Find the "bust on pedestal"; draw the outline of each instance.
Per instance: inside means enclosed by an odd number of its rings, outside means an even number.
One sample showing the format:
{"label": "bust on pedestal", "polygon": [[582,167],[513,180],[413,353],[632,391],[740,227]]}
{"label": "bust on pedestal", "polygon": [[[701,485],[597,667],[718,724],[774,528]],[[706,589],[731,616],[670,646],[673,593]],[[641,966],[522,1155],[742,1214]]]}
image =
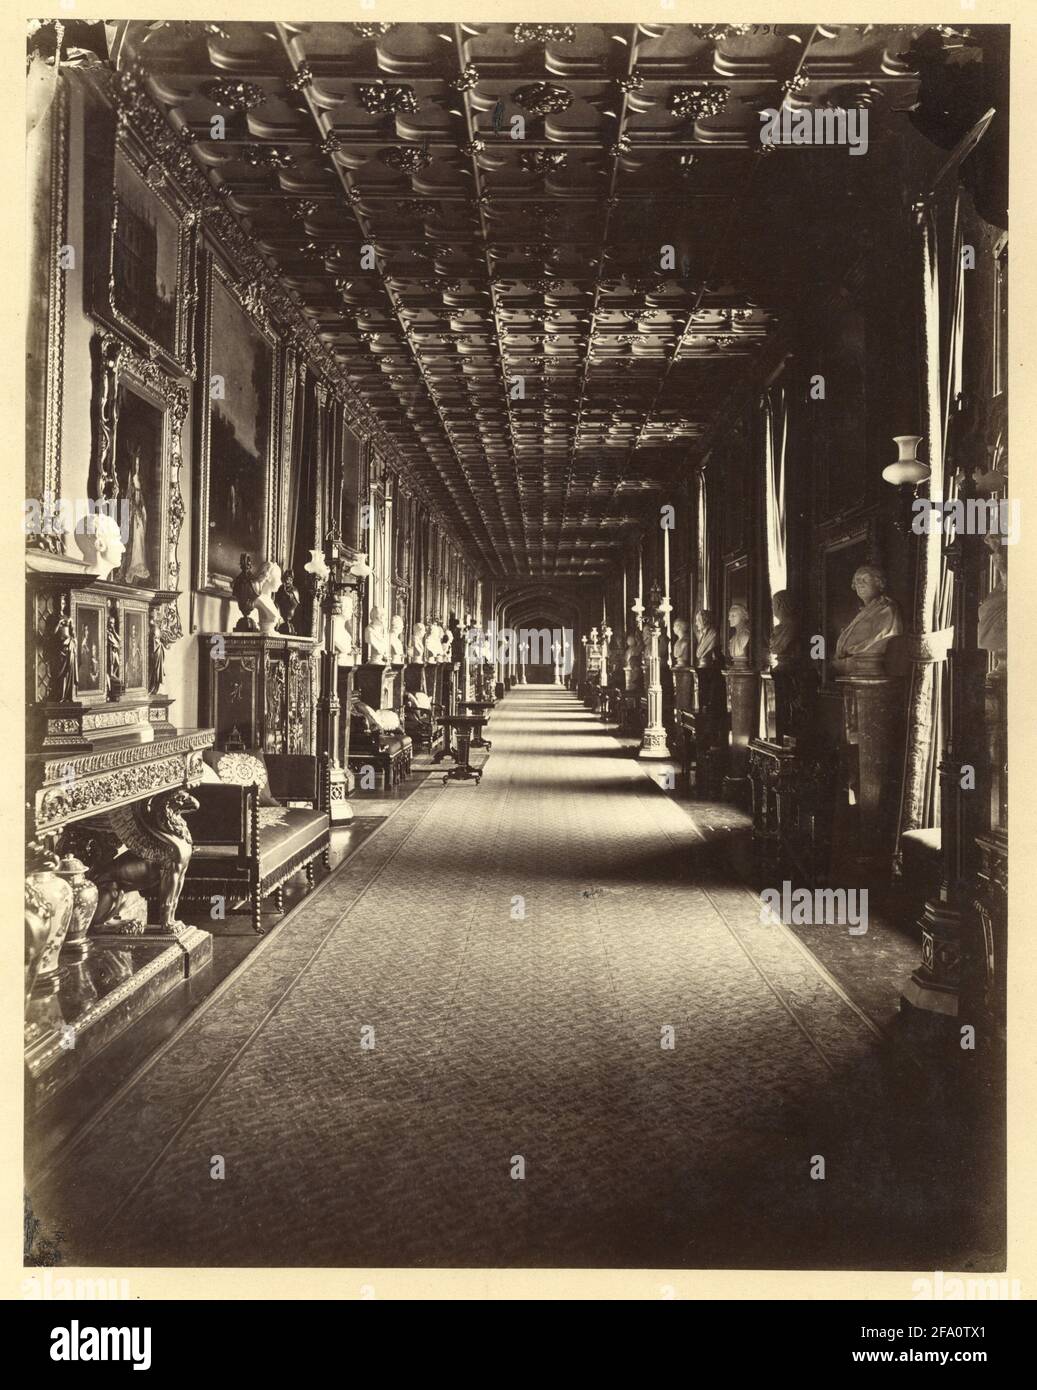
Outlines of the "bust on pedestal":
{"label": "bust on pedestal", "polygon": [[366,659],[369,664],[386,664],[389,660],[389,637],[383,622],[381,611],[378,607],[372,607],[370,614],[370,619],[364,631],[364,640],[366,648]]}
{"label": "bust on pedestal", "polygon": [[840,672],[854,671],[864,675],[869,669],[882,674],[886,651],[892,638],[904,631],[899,605],[886,594],[887,581],[884,572],[875,565],[864,565],[855,570],[851,585],[863,605],[861,610],[841,632],[837,640],[834,669]]}
{"label": "bust on pedestal", "polygon": [[730,759],[725,784],[725,794],[739,800],[748,793],[748,763],[749,743],[755,732],[758,709],[758,673],[749,666],[751,631],[748,609],[742,603],[733,603],[728,610],[728,624],[731,631],[727,647],[728,663],[723,675],[727,686],[727,705],[730,718]]}
{"label": "bust on pedestal", "polygon": [[687,620],[678,618],[673,623],[673,637],[671,645],[671,666],[674,688],[674,705],[676,709],[690,710],[692,706],[692,698],[693,676],[691,667],[692,655],[692,645],[689,635],[689,624]]}
{"label": "bust on pedestal", "polygon": [[256,596],[255,601],[255,610],[258,620],[260,632],[264,635],[271,635],[277,632],[281,619],[281,614],[275,599],[282,585],[282,577],[280,567],[274,562],[267,560],[261,566],[255,577]]}
{"label": "bust on pedestal", "polygon": [[843,736],[851,755],[849,788],[857,807],[858,822],[854,839],[854,853],[861,871],[886,876],[892,865],[892,840],[895,811],[892,795],[896,780],[890,777],[891,731],[898,703],[899,684],[889,673],[885,662],[891,640],[903,632],[903,621],[898,604],[886,595],[886,574],[876,566],[866,564],[855,571],[851,584],[863,607],[838,636],[833,666],[843,695]]}

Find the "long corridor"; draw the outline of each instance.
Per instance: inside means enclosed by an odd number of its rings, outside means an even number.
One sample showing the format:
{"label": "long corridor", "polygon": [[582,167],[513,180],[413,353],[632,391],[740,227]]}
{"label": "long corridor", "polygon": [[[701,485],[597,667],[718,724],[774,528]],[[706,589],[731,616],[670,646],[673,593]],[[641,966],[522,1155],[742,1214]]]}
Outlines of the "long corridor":
{"label": "long corridor", "polygon": [[659,765],[641,762],[568,691],[534,686],[512,690],[491,717],[492,749],[482,783],[445,786],[435,773],[211,995],[36,1183],[33,1206],[48,1228],[62,1230],[67,1262],[109,1265],[564,1265],[918,1267],[921,1257],[953,1258],[921,1219],[938,1195],[939,1169],[920,1162],[881,1032],[786,927],[760,924],[759,900],[731,875],[694,820],[702,811],[660,786]]}

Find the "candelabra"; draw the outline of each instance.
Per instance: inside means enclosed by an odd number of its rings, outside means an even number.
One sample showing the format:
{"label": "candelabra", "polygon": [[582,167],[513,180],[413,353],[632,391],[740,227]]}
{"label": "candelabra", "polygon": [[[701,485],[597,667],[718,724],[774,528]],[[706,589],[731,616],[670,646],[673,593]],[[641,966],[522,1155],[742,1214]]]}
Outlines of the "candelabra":
{"label": "candelabra", "polygon": [[[642,630],[644,643],[644,665],[647,700],[647,722],[638,756],[647,759],[664,759],[669,757],[667,735],[663,720],[663,697],[661,669],[660,641],[669,607],[669,599],[663,596],[658,588],[654,587],[650,596],[650,608],[645,611],[645,622]],[[639,599],[634,611],[641,607]]]}
{"label": "candelabra", "polygon": [[354,816],[347,800],[352,790],[352,778],[347,759],[340,759],[339,748],[341,709],[338,691],[338,655],[335,630],[337,620],[342,617],[342,594],[352,590],[357,596],[357,610],[362,586],[371,572],[362,554],[345,545],[334,526],[325,535],[323,549],[312,549],[310,560],[304,568],[312,576],[315,600],[320,606],[322,616],[323,644],[320,660],[321,679],[317,713],[318,743],[322,750],[326,769],[326,797],[331,823],[349,822]]}

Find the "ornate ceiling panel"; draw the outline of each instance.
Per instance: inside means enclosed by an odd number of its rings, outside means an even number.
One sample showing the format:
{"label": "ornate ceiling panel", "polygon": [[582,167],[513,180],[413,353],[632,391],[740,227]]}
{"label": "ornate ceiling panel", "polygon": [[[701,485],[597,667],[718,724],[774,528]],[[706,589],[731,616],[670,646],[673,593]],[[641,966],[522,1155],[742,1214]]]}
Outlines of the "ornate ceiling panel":
{"label": "ornate ceiling panel", "polygon": [[907,57],[914,31],[876,26],[416,24],[177,23],[130,25],[123,62],[141,68],[153,98],[240,224],[297,299],[412,473],[452,522],[475,564],[487,575],[590,576],[605,570],[657,482],[683,467],[797,293],[781,244],[811,215],[810,176],[866,201],[870,175],[842,150],[779,150],[766,160],[759,138],[761,109],[867,105],[874,114],[872,140],[916,100],[917,84]]}

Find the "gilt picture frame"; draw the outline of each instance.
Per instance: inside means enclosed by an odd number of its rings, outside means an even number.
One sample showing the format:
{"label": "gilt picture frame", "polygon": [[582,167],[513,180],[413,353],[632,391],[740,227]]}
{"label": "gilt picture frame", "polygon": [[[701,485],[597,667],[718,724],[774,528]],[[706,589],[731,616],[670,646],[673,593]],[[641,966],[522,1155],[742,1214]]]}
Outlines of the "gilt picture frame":
{"label": "gilt picture frame", "polygon": [[90,496],[117,516],[125,549],[119,567],[110,575],[113,580],[150,591],[179,592],[181,571],[179,545],[185,509],[181,488],[182,432],[189,405],[188,389],[113,333],[101,333],[93,339],[95,386],[93,409],[93,453],[90,472]]}
{"label": "gilt picture frame", "polygon": [[86,170],[89,187],[98,191],[87,203],[87,223],[93,247],[86,284],[88,310],[97,323],[122,336],[173,375],[191,378],[195,372],[194,336],[192,331],[199,217],[168,172],[135,133],[107,113],[95,113],[95,124],[106,123],[105,139],[92,142]]}
{"label": "gilt picture frame", "polygon": [[250,555],[256,570],[264,558],[280,554],[283,528],[279,498],[282,353],[266,318],[261,297],[250,286],[237,284],[217,256],[209,252],[204,265],[198,384],[196,388],[195,589],[228,598],[243,553]]}

